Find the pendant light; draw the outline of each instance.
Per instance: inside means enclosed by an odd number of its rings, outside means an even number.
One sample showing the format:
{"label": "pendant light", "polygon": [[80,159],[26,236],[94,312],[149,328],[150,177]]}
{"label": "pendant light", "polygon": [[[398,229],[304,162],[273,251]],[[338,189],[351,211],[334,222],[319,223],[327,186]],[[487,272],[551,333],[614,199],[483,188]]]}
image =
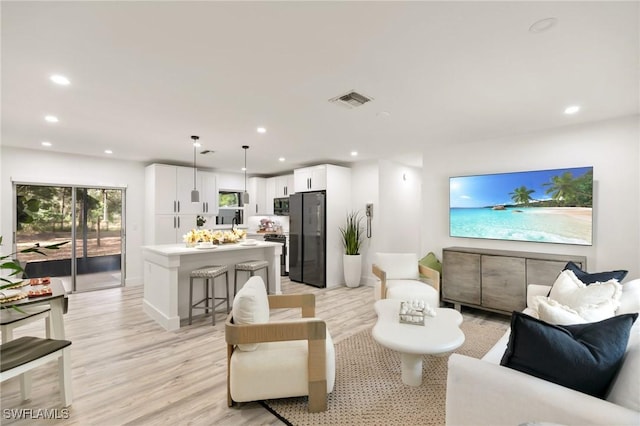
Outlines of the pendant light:
{"label": "pendant light", "polygon": [[199,193],[196,187],[196,149],[198,144],[199,136],[190,136],[193,141],[193,149],[194,157],[193,166],[194,182],[194,186],[192,191],[191,192],[191,202],[194,203],[198,203],[199,201]]}
{"label": "pendant light", "polygon": [[249,194],[247,191],[247,151],[250,147],[246,145],[242,146],[242,147],[244,151],[244,176],[245,184],[243,196],[243,204],[245,205],[249,203],[250,201]]}

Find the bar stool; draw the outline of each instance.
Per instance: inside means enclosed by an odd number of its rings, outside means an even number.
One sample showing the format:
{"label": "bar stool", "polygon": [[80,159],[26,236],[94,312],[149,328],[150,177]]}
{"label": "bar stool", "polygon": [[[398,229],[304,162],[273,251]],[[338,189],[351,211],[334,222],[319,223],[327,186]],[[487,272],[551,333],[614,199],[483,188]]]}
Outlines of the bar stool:
{"label": "bar stool", "polygon": [[269,293],[269,270],[268,266],[269,262],[265,260],[248,260],[250,261],[241,262],[235,265],[234,280],[234,297],[237,292],[237,287],[238,281],[237,279],[238,271],[244,271],[249,272],[249,276],[247,279],[255,275],[255,272],[261,269],[266,269],[266,281],[267,293]]}
{"label": "bar stool", "polygon": [[[230,309],[229,301],[228,268],[226,265],[213,265],[194,270],[190,273],[189,304],[189,325],[192,325],[192,309],[205,309],[205,315],[212,309],[212,322],[215,326],[215,316],[217,307],[226,302],[227,314]],[[194,279],[204,279],[205,294],[205,298],[193,304],[193,283]],[[215,297],[215,278],[225,274],[225,297]],[[209,297],[209,282],[211,282],[211,297]],[[205,306],[198,306],[203,303]],[[208,305],[211,300],[211,306]],[[215,300],[219,300],[218,304]]]}

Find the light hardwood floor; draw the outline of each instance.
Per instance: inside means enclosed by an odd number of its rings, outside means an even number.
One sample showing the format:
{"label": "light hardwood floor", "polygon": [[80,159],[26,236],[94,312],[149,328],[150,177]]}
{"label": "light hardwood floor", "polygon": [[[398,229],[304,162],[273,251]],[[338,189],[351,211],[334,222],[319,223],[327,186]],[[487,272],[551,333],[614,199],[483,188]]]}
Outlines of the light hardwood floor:
{"label": "light hardwood floor", "polygon": [[[247,403],[238,408],[226,406],[226,349],[224,337],[224,314],[218,314],[216,326],[212,326],[209,317],[199,319],[175,332],[167,332],[142,312],[143,287],[127,287],[69,295],[69,312],[64,316],[67,339],[72,341],[72,369],[74,398],[66,419],[49,420],[47,424],[94,425],[279,425],[284,424],[257,403]],[[372,287],[319,289],[291,282],[283,276],[282,293],[316,293],[317,316],[326,320],[335,343],[361,330],[371,328],[376,318],[372,305],[374,301]],[[61,409],[55,368],[57,363],[50,363],[34,372],[31,400],[21,402],[18,379],[13,379],[2,383],[0,422],[4,424],[27,425],[35,420],[15,420],[7,409],[33,409],[34,416],[38,409]],[[508,317],[475,311],[463,313],[466,321],[508,324]],[[28,335],[44,336],[44,320],[15,330],[15,336]],[[300,316],[298,312],[279,311],[273,313],[272,318],[282,319]]]}

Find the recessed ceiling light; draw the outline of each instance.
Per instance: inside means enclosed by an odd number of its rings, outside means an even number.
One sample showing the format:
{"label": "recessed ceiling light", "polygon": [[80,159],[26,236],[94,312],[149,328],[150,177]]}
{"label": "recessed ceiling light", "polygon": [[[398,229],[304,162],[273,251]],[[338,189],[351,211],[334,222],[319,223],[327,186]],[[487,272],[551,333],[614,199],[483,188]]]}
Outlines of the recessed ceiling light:
{"label": "recessed ceiling light", "polygon": [[103,152],[107,154],[112,154],[113,152],[112,150],[108,149],[107,149]]}
{"label": "recessed ceiling light", "polygon": [[46,121],[51,123],[55,123],[59,122],[59,120],[56,116],[48,115],[44,117]]}
{"label": "recessed ceiling light", "polygon": [[50,76],[50,80],[56,84],[66,86],[70,84],[70,80],[66,77],[62,75],[55,74]]}
{"label": "recessed ceiling light", "polygon": [[43,141],[42,143],[41,141],[41,145],[47,147],[51,147],[52,145],[52,143],[47,141]]}
{"label": "recessed ceiling light", "polygon": [[358,152],[356,151],[351,151],[350,155],[353,156],[357,156],[358,154]]}
{"label": "recessed ceiling light", "polygon": [[256,131],[259,133],[263,134],[266,133],[266,128],[262,127],[257,127]]}
{"label": "recessed ceiling light", "polygon": [[575,105],[567,107],[564,111],[564,113],[569,115],[577,113],[580,110],[580,106]]}
{"label": "recessed ceiling light", "polygon": [[558,23],[558,19],[554,17],[542,19],[533,23],[529,28],[529,32],[534,33],[541,33],[549,30],[554,27]]}
{"label": "recessed ceiling light", "polygon": [[279,160],[280,162],[284,162],[286,160],[285,157],[280,157]]}
{"label": "recessed ceiling light", "polygon": [[241,169],[242,171],[246,171],[248,169],[246,167],[242,167]]}

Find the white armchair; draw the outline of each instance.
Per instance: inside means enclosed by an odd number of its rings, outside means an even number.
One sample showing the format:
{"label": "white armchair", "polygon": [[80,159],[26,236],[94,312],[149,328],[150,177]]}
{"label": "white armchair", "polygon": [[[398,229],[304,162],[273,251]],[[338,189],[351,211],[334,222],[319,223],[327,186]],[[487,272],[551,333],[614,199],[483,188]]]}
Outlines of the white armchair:
{"label": "white armchair", "polygon": [[[376,253],[375,262],[372,266],[372,273],[380,279],[375,285],[375,300],[388,298],[402,300],[422,299],[430,305],[437,308],[440,304],[440,275],[438,271],[419,264],[417,255],[413,253]],[[420,278],[421,273],[425,278]]]}
{"label": "white armchair", "polygon": [[[335,379],[335,351],[331,337],[324,321],[315,317],[315,296],[311,294],[267,295],[264,283],[258,275],[250,278],[234,298],[233,308],[226,321],[225,334],[227,345],[227,381],[228,405],[232,406],[236,402],[243,402],[308,395],[309,412],[325,411],[327,407],[327,394],[333,391]],[[269,308],[301,308],[302,319],[277,322],[269,320]]]}

